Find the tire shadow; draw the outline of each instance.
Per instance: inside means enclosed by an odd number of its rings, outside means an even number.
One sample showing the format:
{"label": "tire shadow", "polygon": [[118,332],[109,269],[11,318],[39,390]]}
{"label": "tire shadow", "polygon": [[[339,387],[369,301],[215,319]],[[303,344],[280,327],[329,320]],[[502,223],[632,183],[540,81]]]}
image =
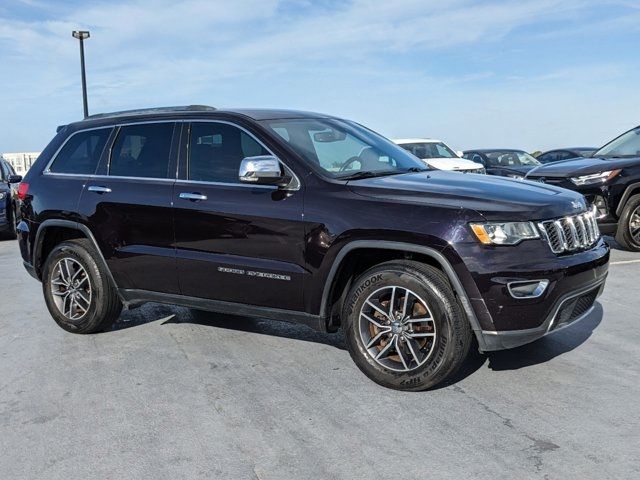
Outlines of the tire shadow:
{"label": "tire shadow", "polygon": [[124,311],[119,319],[112,327],[112,331],[125,329],[164,319],[161,325],[170,324],[194,324],[273,336],[328,345],[341,350],[346,350],[346,344],[342,331],[335,333],[325,333],[314,330],[306,325],[227,314],[215,313],[180,307],[149,303],[138,308]]}
{"label": "tire shadow", "polygon": [[550,334],[532,343],[513,349],[486,353],[489,360],[489,368],[497,371],[514,370],[547,362],[558,356],[573,350],[585,342],[602,321],[603,315],[603,310],[600,303],[596,303],[593,311],[586,317],[580,321],[556,332]]}

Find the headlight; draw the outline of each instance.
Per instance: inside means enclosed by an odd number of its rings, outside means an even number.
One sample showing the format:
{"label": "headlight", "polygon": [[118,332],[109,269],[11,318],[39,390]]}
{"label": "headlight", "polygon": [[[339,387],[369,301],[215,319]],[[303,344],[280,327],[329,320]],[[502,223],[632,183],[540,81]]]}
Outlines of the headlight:
{"label": "headlight", "polygon": [[524,240],[539,238],[539,234],[532,222],[492,222],[488,223],[474,223],[470,225],[472,230],[480,242],[484,244],[501,245],[515,245]]}
{"label": "headlight", "polygon": [[510,178],[521,180],[524,179],[524,176],[521,175],[511,174],[506,175]]}
{"label": "headlight", "polygon": [[616,170],[606,171],[588,175],[578,177],[574,177],[570,179],[574,184],[578,186],[589,185],[602,184],[612,179],[618,175],[622,171],[619,169]]}
{"label": "headlight", "polygon": [[0,202],[2,199],[3,201],[5,197],[5,193],[4,192],[0,192]]}

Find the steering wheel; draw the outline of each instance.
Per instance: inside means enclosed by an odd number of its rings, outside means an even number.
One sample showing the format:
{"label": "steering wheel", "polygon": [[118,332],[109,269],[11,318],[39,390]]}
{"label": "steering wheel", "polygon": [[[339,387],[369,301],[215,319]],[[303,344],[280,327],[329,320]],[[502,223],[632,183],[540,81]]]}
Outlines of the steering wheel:
{"label": "steering wheel", "polygon": [[353,163],[357,161],[361,161],[361,160],[360,156],[352,156],[344,162],[341,166],[339,170],[339,172],[344,172],[347,168],[349,166]]}

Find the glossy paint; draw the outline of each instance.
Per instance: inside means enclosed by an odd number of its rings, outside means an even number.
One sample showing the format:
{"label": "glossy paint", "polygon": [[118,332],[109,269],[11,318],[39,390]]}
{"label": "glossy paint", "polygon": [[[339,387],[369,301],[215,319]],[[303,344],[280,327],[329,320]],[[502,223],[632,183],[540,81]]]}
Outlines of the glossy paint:
{"label": "glossy paint", "polygon": [[506,150],[496,149],[494,150],[471,150],[463,152],[464,158],[471,159],[476,162],[481,163],[485,167],[487,175],[503,176],[507,177],[512,176],[520,176],[524,177],[530,171],[536,167],[532,166],[501,166],[491,165],[486,155],[487,152],[496,152],[521,151],[519,150]]}
{"label": "glossy paint", "polygon": [[[625,201],[632,195],[640,193],[640,157],[626,158],[608,158],[597,157],[593,158],[579,158],[545,164],[530,171],[527,175],[527,179],[576,191],[585,196],[590,203],[597,196],[604,198],[607,206],[607,215],[598,220],[604,233],[614,233]],[[570,180],[572,178],[617,169],[622,172],[610,181],[600,184],[578,186]]]}
{"label": "glossy paint", "polygon": [[[560,296],[606,275],[609,248],[603,242],[589,251],[556,257],[542,240],[531,240],[514,247],[487,247],[479,244],[467,224],[476,221],[528,221],[561,217],[586,209],[582,195],[545,184],[442,171],[433,171],[343,182],[323,177],[296,155],[282,139],[265,130],[256,120],[317,115],[299,112],[246,110],[202,113],[186,112],[127,118],[127,122],[160,120],[176,122],[172,161],[176,162],[175,178],[163,181],[90,176],[71,178],[42,174],[42,170],[63,139],[77,129],[118,124],[123,119],[90,119],[64,128],[29,173],[30,192],[23,206],[24,226],[21,241],[24,260],[38,271],[42,260],[33,254],[33,243],[40,224],[47,218],[64,218],[86,225],[94,235],[118,287],[127,294],[127,300],[157,298],[157,292],[171,294],[172,301],[194,306],[198,299],[269,308],[269,318],[277,318],[277,311],[327,318],[326,292],[331,288],[341,251],[355,241],[400,242],[438,253],[462,285],[483,330],[516,330],[539,326]],[[185,125],[194,120],[229,121],[247,130],[294,173],[301,185],[297,190],[229,184],[189,182],[185,175]],[[532,279],[543,275],[553,283],[545,296],[526,301],[511,299],[506,289],[506,279]],[[203,194],[207,200],[193,201],[179,198],[182,192]],[[112,189],[107,195],[87,191],[89,186],[103,186]],[[101,162],[108,161],[108,144]]]}

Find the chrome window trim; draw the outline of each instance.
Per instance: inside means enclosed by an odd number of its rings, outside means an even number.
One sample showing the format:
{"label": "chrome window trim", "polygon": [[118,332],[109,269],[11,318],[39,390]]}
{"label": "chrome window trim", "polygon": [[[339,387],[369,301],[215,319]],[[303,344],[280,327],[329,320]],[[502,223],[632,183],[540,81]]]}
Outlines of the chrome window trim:
{"label": "chrome window trim", "polygon": [[261,185],[242,183],[218,182],[200,181],[192,180],[178,179],[175,180],[176,184],[182,185],[187,184],[205,185],[218,186],[233,187],[252,188],[257,188],[273,190],[277,190],[279,188],[277,186],[267,185]]}
{"label": "chrome window trim", "polygon": [[[278,187],[263,185],[250,185],[239,182],[235,183],[199,181],[184,179],[178,179],[178,168],[174,178],[137,177],[85,174],[79,174],[59,172],[51,172],[50,167],[69,140],[77,134],[95,130],[120,128],[124,126],[163,123],[173,123],[177,124],[192,123],[220,123],[233,126],[244,132],[252,138],[267,151],[278,159],[295,180],[296,185],[292,187],[286,187],[281,189],[287,191],[299,191],[302,184],[299,178],[291,168],[277,155],[276,155],[253,134],[240,125],[226,120],[210,119],[201,119],[189,118],[191,119],[157,120],[120,122],[104,126],[85,128],[74,132],[66,138],[62,144],[56,151],[42,172],[43,175],[53,175],[73,177],[95,178],[130,179],[139,180],[168,181],[184,183],[192,183],[225,186],[239,186],[245,188],[265,188],[277,190]],[[110,164],[111,150],[113,145],[109,145],[109,162]],[[186,142],[188,152],[189,139],[187,137]]]}

